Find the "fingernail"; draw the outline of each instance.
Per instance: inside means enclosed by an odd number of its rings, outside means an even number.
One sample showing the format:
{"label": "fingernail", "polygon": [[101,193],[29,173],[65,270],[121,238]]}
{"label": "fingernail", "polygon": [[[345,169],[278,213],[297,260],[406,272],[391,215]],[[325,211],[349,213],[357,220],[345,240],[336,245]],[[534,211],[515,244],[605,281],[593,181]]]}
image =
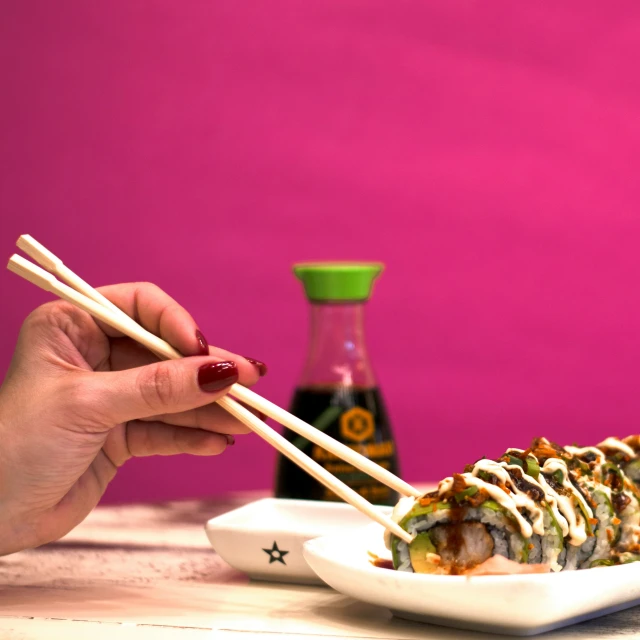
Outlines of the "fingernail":
{"label": "fingernail", "polygon": [[233,384],[238,381],[238,371],[235,362],[225,361],[227,362],[212,363],[201,366],[198,371],[198,383],[201,389],[206,392],[214,392],[219,391]]}
{"label": "fingernail", "polygon": [[198,328],[195,333],[196,337],[199,347],[199,353],[196,355],[209,355],[209,346],[207,341],[205,337]]}
{"label": "fingernail", "polygon": [[225,434],[225,438],[226,436],[228,446],[231,446],[235,444],[235,440],[234,436],[229,434]]}
{"label": "fingernail", "polygon": [[262,362],[252,358],[249,358],[245,357],[245,359],[255,366],[258,370],[261,377],[267,374],[268,369],[265,363]]}

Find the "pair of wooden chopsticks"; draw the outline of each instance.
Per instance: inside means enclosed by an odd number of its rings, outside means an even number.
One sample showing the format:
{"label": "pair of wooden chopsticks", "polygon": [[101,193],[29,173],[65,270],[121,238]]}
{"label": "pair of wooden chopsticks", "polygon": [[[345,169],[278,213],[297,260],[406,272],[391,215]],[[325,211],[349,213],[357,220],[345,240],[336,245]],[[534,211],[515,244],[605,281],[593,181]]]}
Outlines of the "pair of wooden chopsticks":
{"label": "pair of wooden chopsticks", "polygon": [[[75,305],[105,323],[145,346],[162,359],[176,359],[184,357],[168,343],[146,330],[101,294],[64,265],[62,261],[29,235],[21,235],[16,245],[45,269],[40,268],[19,255],[14,254],[9,261],[7,268],[25,279]],[[406,542],[411,542],[413,536],[399,527],[396,523],[376,509],[364,498],[336,478],[243,406],[227,395],[216,402],[279,451],[344,500]],[[377,464],[296,417],[247,388],[235,383],[230,389],[229,394],[332,453],[405,496],[420,497],[421,492]]]}

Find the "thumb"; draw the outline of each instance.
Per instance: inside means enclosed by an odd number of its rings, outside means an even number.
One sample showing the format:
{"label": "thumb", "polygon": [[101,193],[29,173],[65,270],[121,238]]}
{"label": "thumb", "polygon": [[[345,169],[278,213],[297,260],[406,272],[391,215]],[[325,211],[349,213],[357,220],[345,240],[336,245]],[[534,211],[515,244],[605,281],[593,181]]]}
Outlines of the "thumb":
{"label": "thumb", "polygon": [[97,373],[93,375],[93,397],[102,409],[100,413],[108,418],[109,423],[116,424],[163,414],[187,411],[213,402],[224,395],[231,385],[238,381],[239,376],[236,364],[231,361],[222,361],[208,357],[191,357],[161,362],[122,371]]}

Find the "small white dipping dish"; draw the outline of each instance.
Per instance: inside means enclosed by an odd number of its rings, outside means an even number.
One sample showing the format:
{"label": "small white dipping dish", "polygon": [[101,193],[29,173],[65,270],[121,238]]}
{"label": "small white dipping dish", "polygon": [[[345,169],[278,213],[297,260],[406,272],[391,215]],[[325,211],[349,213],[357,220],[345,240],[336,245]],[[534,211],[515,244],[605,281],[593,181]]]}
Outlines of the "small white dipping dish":
{"label": "small white dipping dish", "polygon": [[[306,584],[324,584],[308,565],[303,556],[303,545],[306,541],[323,536],[348,531],[369,523],[369,519],[351,506],[340,502],[327,502],[268,498],[248,504],[208,521],[205,527],[206,533],[213,548],[229,565],[247,574],[253,579]],[[391,507],[376,507],[384,513],[391,514]]]}

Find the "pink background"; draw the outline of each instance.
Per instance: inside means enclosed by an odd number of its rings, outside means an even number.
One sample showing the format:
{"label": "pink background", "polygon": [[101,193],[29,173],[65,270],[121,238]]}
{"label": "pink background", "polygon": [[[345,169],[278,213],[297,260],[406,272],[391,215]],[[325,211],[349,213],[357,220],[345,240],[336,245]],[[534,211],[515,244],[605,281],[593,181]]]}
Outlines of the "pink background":
{"label": "pink background", "polygon": [[[122,0],[3,2],[0,30],[2,97],[0,104],[0,243],[7,258],[19,233],[32,233],[93,284],[152,279],[190,309],[211,342],[267,362],[271,371],[256,390],[286,406],[302,364],[306,335],[306,303],[288,268],[301,259],[376,259],[388,264],[368,311],[369,348],[388,402],[407,480],[436,479],[483,455],[496,455],[506,446],[524,446],[533,435],[591,443],[607,435],[637,432],[639,339],[640,147],[640,9],[637,2],[518,2],[337,0],[330,2],[205,0],[197,2]],[[249,435],[220,459],[145,459],[128,463],[107,492],[109,501],[209,495],[233,489],[265,488],[271,485],[274,456],[266,444]],[[0,336],[0,367],[6,368],[22,318],[47,296],[8,273],[0,274],[3,315]]]}

